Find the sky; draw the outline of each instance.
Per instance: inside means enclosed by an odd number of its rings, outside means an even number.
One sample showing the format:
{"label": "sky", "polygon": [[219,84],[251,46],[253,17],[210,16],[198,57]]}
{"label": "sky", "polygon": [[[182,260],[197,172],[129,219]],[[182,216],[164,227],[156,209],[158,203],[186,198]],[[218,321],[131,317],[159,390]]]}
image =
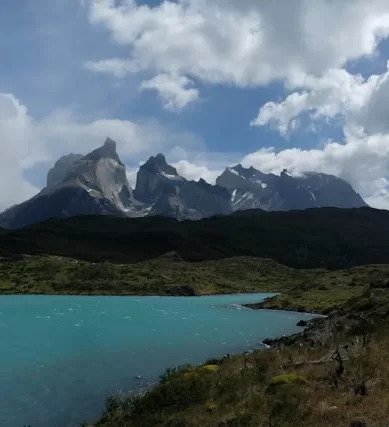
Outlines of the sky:
{"label": "sky", "polygon": [[162,152],[181,174],[190,179],[203,178],[212,183],[225,167],[241,163],[268,172],[278,173],[285,168],[292,174],[301,175],[308,171],[329,173],[347,179],[372,207],[389,209],[389,0],[169,0],[2,0],[0,4],[0,171],[0,210],[22,201],[37,193],[45,184],[47,172],[60,156],[70,153],[86,153],[100,145],[109,137],[117,141],[119,154],[126,165],[131,185],[135,184],[137,167],[150,156]]}

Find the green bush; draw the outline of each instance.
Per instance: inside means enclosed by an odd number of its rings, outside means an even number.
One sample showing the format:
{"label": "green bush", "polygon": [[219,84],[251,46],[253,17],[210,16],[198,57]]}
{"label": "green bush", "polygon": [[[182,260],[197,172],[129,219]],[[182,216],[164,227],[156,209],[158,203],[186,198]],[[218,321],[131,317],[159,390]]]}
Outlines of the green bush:
{"label": "green bush", "polygon": [[143,399],[135,403],[133,412],[137,415],[146,414],[150,412],[155,412],[164,411],[169,413],[173,413],[178,410],[182,410],[192,405],[203,404],[207,401],[211,383],[208,375],[201,375],[194,371],[190,371],[179,375],[176,374],[170,375],[164,381],[151,391],[145,395]]}
{"label": "green bush", "polygon": [[297,374],[282,374],[272,378],[269,383],[270,388],[284,385],[293,384],[308,384],[308,382],[304,377]]}

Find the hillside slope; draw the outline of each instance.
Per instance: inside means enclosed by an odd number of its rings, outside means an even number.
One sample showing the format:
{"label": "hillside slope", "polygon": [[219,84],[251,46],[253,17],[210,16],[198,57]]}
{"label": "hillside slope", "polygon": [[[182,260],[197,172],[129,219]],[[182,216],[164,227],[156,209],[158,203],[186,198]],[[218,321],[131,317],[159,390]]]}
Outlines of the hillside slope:
{"label": "hillside slope", "polygon": [[18,230],[0,232],[0,255],[7,256],[11,254],[53,254],[92,261],[135,262],[154,258],[172,251],[177,252],[184,260],[193,261],[220,259],[241,255],[275,259],[282,264],[299,268],[340,268],[365,264],[389,263],[389,212],[365,208],[348,210],[344,209],[323,208],[303,211],[275,212],[251,211],[236,213],[230,216],[216,217],[199,221],[189,221],[179,222],[173,219],[161,217],[138,218],[134,219],[105,216],[81,217],[51,220]]}

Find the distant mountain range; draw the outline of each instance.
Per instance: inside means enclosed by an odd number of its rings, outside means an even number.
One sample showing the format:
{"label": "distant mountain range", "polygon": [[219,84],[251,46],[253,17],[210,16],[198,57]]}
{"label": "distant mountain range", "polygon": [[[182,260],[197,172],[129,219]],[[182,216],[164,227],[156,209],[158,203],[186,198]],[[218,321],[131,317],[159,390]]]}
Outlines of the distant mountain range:
{"label": "distant mountain range", "polygon": [[48,173],[46,187],[34,197],[21,204],[13,206],[0,214],[0,226],[6,228],[17,228],[43,221],[50,218],[62,218],[86,215],[111,215],[124,217],[167,216],[182,220],[195,220],[218,215],[227,215],[237,211],[256,209],[281,211],[325,207],[351,208],[367,206],[360,195],[345,181],[334,176],[312,172],[300,177],[292,177],[284,170],[280,176],[272,174],[265,174],[251,167],[247,169],[240,165],[226,169],[216,180],[216,185],[212,185],[201,179],[197,181],[190,181],[179,175],[176,169],[167,163],[162,153],[150,158],[138,171],[136,189],[132,189],[127,179],[126,170],[117,153],[115,141],[108,138],[102,146],[86,155],[70,154],[59,159]]}

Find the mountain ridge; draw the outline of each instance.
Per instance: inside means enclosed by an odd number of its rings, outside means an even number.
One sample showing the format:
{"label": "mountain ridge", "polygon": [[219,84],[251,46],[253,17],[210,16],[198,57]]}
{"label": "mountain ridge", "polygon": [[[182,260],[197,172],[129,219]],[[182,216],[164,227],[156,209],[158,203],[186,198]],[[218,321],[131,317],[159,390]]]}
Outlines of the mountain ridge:
{"label": "mountain ridge", "polygon": [[220,216],[194,221],[178,221],[173,218],[159,216],[134,218],[100,215],[53,219],[16,230],[0,230],[0,256],[12,256],[50,254],[96,262],[109,261],[120,263],[130,263],[156,258],[173,251],[186,261],[198,261],[222,259],[238,256],[250,256],[273,259],[282,264],[297,268],[328,268],[335,269],[367,264],[389,264],[389,212],[367,208],[349,209],[326,208],[289,211],[276,211],[268,212],[260,210],[239,211],[227,216]]}
{"label": "mountain ridge", "polygon": [[360,195],[345,181],[334,176],[312,172],[300,177],[291,177],[285,169],[280,176],[273,174],[266,174],[252,167],[246,169],[240,164],[227,168],[217,179],[215,185],[207,183],[203,178],[197,181],[189,180],[179,175],[177,169],[168,163],[162,153],[150,157],[138,170],[136,186],[132,189],[127,179],[126,168],[116,150],[116,142],[107,137],[104,144],[86,155],[76,154],[63,155],[48,172],[46,187],[29,200],[9,208],[0,214],[0,226],[7,228],[18,228],[54,217],[63,218],[82,215],[112,215],[120,217],[168,216],[181,220],[194,220],[221,215],[228,215],[240,210],[261,209],[267,211],[329,207],[350,208],[367,206]]}

